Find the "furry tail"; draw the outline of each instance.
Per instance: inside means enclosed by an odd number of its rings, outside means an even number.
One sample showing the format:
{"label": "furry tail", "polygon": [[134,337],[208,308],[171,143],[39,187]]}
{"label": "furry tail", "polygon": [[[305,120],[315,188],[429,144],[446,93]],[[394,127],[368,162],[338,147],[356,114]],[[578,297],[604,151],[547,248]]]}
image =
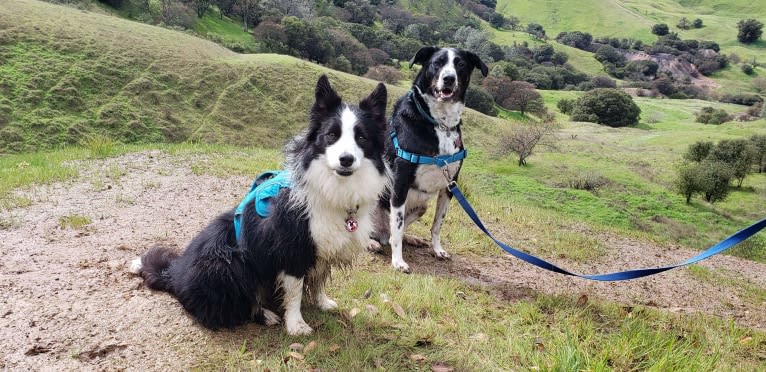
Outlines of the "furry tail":
{"label": "furry tail", "polygon": [[130,271],[135,274],[141,275],[144,280],[144,284],[151,289],[173,293],[169,275],[167,275],[167,270],[171,263],[178,257],[178,253],[168,248],[162,247],[153,247],[147,253],[131,262]]}

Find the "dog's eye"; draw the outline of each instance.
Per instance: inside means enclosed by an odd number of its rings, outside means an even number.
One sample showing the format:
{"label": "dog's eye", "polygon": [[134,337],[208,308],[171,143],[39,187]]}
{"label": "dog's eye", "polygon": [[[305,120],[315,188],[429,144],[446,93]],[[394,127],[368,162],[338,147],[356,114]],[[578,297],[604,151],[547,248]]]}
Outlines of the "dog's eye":
{"label": "dog's eye", "polygon": [[366,136],[362,134],[358,134],[356,138],[358,142],[365,142],[367,140]]}
{"label": "dog's eye", "polygon": [[457,64],[458,67],[461,68],[465,67],[465,62],[461,60],[462,61],[458,61]]}
{"label": "dog's eye", "polygon": [[327,139],[330,141],[335,141],[333,140],[337,139],[337,134],[333,132],[328,132],[326,135]]}

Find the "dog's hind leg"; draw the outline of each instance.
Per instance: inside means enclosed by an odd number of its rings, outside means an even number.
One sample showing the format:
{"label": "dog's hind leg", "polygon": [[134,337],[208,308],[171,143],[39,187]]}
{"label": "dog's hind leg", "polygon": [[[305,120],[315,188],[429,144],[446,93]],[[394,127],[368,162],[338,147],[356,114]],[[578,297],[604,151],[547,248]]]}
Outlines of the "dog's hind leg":
{"label": "dog's hind leg", "polygon": [[285,310],[284,319],[287,333],[291,335],[305,335],[310,334],[313,330],[305,321],[302,316],[301,309],[301,302],[303,294],[304,277],[299,278],[288,275],[283,272],[279,276],[279,281],[284,292],[283,301],[283,306]]}

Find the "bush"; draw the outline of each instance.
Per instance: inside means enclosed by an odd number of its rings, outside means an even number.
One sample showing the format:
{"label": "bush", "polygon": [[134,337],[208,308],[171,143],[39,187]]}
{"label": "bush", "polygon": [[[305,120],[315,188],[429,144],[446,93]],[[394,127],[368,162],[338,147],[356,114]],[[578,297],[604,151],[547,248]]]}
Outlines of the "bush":
{"label": "bush", "polygon": [[763,98],[757,95],[753,94],[726,94],[720,98],[720,102],[729,103],[751,106],[755,104],[763,102]]}
{"label": "bush", "polygon": [[679,21],[676,26],[681,29],[686,30],[687,30],[691,27],[691,23],[686,17],[682,17]]}
{"label": "bush", "polygon": [[690,161],[697,162],[702,162],[706,158],[707,158],[714,146],[713,142],[707,141],[698,141],[689,146],[688,151],[684,154],[684,158]]}
{"label": "bush", "polygon": [[545,112],[545,108],[542,97],[535,89],[534,85],[523,81],[514,81],[509,84],[510,95],[501,102],[501,106],[509,110],[519,111],[523,115],[527,112],[531,112],[537,114],[541,114]]}
{"label": "bush", "polygon": [[766,78],[761,77],[757,77],[752,80],[752,84],[755,89],[760,93],[762,93],[766,92]]}
{"label": "bush", "polygon": [[161,18],[162,22],[170,26],[176,26],[191,30],[197,22],[197,15],[195,11],[183,3],[177,2],[169,2],[163,8]]}
{"label": "bush", "polygon": [[571,32],[561,32],[556,38],[557,41],[563,44],[571,46],[580,49],[585,50],[591,45],[593,38],[591,34],[583,32],[577,31]]}
{"label": "bush", "polygon": [[667,24],[656,24],[654,25],[653,25],[651,30],[653,34],[654,34],[658,36],[663,36],[668,34],[669,32],[669,28]]}
{"label": "bush", "polygon": [[731,120],[732,118],[725,110],[721,109],[716,109],[712,107],[704,107],[696,116],[696,121],[700,123],[709,124],[713,124],[717,125]]}
{"label": "bush", "polygon": [[618,50],[610,45],[602,45],[596,52],[594,57],[603,64],[607,62],[611,63],[619,67],[625,65],[625,58],[623,54]]}
{"label": "bush", "polygon": [[617,89],[605,88],[598,88],[587,92],[577,99],[571,114],[571,120],[576,121],[584,121],[597,123],[615,127],[631,126],[638,124],[641,110],[634,102],[631,96]]}
{"label": "bush", "polygon": [[763,23],[760,22],[754,19],[748,19],[744,20],[740,20],[737,25],[738,27],[738,33],[737,37],[740,42],[749,44],[755,42],[761,37],[762,33]]}
{"label": "bush", "polygon": [[512,80],[520,80],[520,74],[519,70],[517,66],[511,62],[505,61],[499,61],[492,66],[491,75],[496,76],[503,76],[507,77]]}
{"label": "bush", "polygon": [[377,65],[369,68],[368,70],[363,76],[367,78],[375,80],[384,82],[390,84],[396,84],[400,81],[404,79],[403,74],[397,69],[390,66],[381,65]]}
{"label": "bush", "polygon": [[575,103],[575,99],[561,99],[557,104],[557,108],[559,109],[561,113],[567,115],[571,114],[572,111]]}
{"label": "bush", "polygon": [[743,64],[741,67],[742,72],[748,75],[752,75],[754,72],[753,66],[752,66],[748,64]]}
{"label": "bush", "polygon": [[596,76],[591,79],[591,83],[592,83],[594,88],[616,88],[616,81],[608,77],[604,76]]}
{"label": "bush", "polygon": [[465,106],[478,111],[486,115],[492,116],[496,116],[497,112],[492,95],[491,95],[482,89],[469,86],[466,92],[465,99]]}
{"label": "bush", "polygon": [[692,26],[695,28],[702,28],[703,26],[703,22],[700,18],[696,18],[692,23]]}
{"label": "bush", "polygon": [[751,171],[751,167],[757,157],[756,150],[747,140],[741,139],[735,140],[722,140],[713,148],[707,158],[707,160],[726,165],[730,171],[732,177],[738,180],[738,187],[740,187],[744,179]]}
{"label": "bush", "polygon": [[546,38],[546,34],[544,29],[542,25],[535,23],[529,23],[526,28],[526,32],[539,39],[544,39]]}

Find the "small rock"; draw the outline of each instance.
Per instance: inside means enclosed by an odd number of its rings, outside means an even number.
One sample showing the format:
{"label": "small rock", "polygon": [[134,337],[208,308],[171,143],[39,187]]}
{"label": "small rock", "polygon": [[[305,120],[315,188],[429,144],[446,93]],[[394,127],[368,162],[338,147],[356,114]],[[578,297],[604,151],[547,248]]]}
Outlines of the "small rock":
{"label": "small rock", "polygon": [[288,346],[291,351],[295,351],[298,352],[303,350],[304,349],[304,345],[300,343],[294,343]]}
{"label": "small rock", "polygon": [[289,355],[292,358],[298,360],[304,360],[304,356],[302,354],[292,351],[294,352],[290,352]]}
{"label": "small rock", "polygon": [[365,307],[366,311],[371,314],[375,314],[378,312],[378,308],[371,304],[366,304]]}
{"label": "small rock", "polygon": [[315,341],[310,341],[305,347],[303,351],[306,353],[307,353],[313,350],[317,347],[317,342]]}
{"label": "small rock", "polygon": [[466,295],[465,293],[461,291],[457,291],[456,294],[456,296],[464,300],[468,297]]}
{"label": "small rock", "polygon": [[454,368],[446,364],[441,362],[436,362],[438,363],[434,363],[431,367],[431,371],[436,372],[453,372]]}
{"label": "small rock", "polygon": [[404,310],[399,304],[392,302],[391,305],[395,313],[402,318],[405,319],[407,318],[406,314]]}
{"label": "small rock", "polygon": [[372,293],[372,289],[370,288],[366,290],[363,296],[364,299],[369,299]]}
{"label": "small rock", "polygon": [[341,347],[337,344],[332,344],[328,349],[329,352],[333,353],[339,350],[340,348]]}
{"label": "small rock", "polygon": [[390,298],[385,293],[381,293],[380,296],[380,298],[383,303],[387,303],[390,302]]}
{"label": "small rock", "polygon": [[354,317],[360,313],[360,309],[355,307],[351,309],[348,314],[349,318],[353,318]]}
{"label": "small rock", "polygon": [[425,361],[426,359],[426,357],[420,354],[411,354],[409,357],[412,361],[419,362]]}

